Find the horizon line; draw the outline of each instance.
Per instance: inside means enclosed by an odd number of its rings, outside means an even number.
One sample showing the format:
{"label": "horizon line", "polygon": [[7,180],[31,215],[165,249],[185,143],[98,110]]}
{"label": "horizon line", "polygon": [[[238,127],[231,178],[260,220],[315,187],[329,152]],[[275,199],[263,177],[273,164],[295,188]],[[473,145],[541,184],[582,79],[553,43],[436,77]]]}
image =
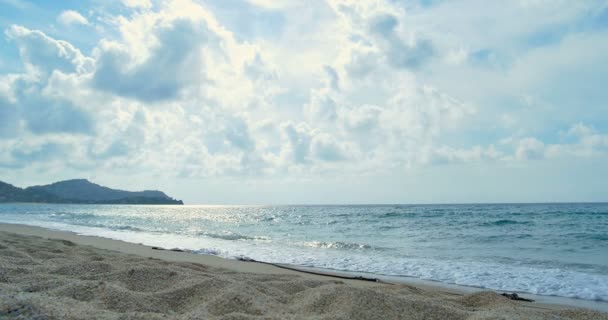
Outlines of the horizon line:
{"label": "horizon line", "polygon": [[427,203],[287,203],[265,204],[239,204],[217,203],[212,204],[210,203],[205,204],[201,203],[184,203],[183,206],[410,206],[433,205],[532,205],[555,204],[608,204],[608,201],[557,201],[555,202],[455,202],[453,203],[449,202]]}

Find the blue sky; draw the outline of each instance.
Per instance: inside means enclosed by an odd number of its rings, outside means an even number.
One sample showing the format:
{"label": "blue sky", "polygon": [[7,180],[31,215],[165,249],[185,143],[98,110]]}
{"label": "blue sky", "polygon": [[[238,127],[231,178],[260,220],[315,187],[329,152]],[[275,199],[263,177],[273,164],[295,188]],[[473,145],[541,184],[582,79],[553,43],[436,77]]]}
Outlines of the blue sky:
{"label": "blue sky", "polygon": [[384,1],[324,0],[296,1],[244,0],[213,1],[179,0],[46,1],[0,0],[0,179],[21,186],[82,177],[117,188],[163,190],[190,203],[386,203],[608,201],[608,89],[608,1],[523,0],[491,3],[478,0],[430,1]]}

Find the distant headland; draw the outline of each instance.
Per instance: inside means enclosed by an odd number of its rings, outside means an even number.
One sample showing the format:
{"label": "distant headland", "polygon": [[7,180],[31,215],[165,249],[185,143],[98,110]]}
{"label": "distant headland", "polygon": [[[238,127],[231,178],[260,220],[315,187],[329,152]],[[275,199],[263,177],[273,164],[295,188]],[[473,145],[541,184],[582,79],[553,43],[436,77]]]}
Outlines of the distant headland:
{"label": "distant headland", "polygon": [[39,186],[33,186],[25,188],[20,188],[4,182],[0,181],[0,203],[18,202],[35,203],[87,204],[160,204],[183,205],[183,201],[174,199],[170,197],[161,191],[151,190],[139,191],[135,192],[113,189],[96,184],[85,179],[72,179]]}

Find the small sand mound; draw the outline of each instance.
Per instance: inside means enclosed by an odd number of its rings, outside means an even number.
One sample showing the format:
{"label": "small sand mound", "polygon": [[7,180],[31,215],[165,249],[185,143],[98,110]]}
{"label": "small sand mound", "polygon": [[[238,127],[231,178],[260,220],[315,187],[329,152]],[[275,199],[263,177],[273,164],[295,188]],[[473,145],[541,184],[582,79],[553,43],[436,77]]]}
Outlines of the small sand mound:
{"label": "small sand mound", "polygon": [[102,256],[96,255],[92,255],[87,258],[91,261],[102,261],[106,259]]}
{"label": "small sand mound", "polygon": [[143,293],[130,291],[122,287],[111,284],[105,283],[97,289],[97,299],[100,300],[104,307],[109,310],[120,312],[138,311],[141,312],[161,312],[164,306]]}
{"label": "small sand mound", "polygon": [[39,292],[44,292],[56,289],[69,284],[73,282],[73,279],[51,278],[40,276],[26,279],[25,281],[21,281],[18,285],[20,289],[24,292],[32,293]]}
{"label": "small sand mound", "polygon": [[144,292],[161,290],[171,284],[178,281],[178,273],[172,270],[166,268],[150,267],[134,267],[127,270],[121,271],[117,274],[109,277],[110,279],[114,279],[124,283],[127,289],[134,291],[139,291]]}
{"label": "small sand mound", "polygon": [[60,258],[63,256],[63,252],[59,251],[60,252],[46,251],[34,251],[29,253],[32,259],[50,260],[53,259]]}
{"label": "small sand mound", "polygon": [[26,275],[31,273],[31,270],[27,268],[22,267],[21,264],[17,264],[16,266],[12,265],[8,265],[3,263],[0,263],[0,273],[2,274],[4,282],[12,282],[12,279],[17,277]]}
{"label": "small sand mound", "polygon": [[499,305],[513,305],[516,303],[509,299],[494,292],[490,291],[482,291],[484,292],[479,292],[468,295],[462,298],[461,302],[464,306],[476,308],[491,307]]}
{"label": "small sand mound", "polygon": [[594,311],[590,310],[576,309],[571,309],[569,310],[563,310],[556,312],[556,315],[555,319],[568,319],[587,320],[591,320],[608,319],[608,315],[605,313],[601,313]]}
{"label": "small sand mound", "polygon": [[45,315],[32,304],[26,301],[23,301],[15,296],[8,295],[0,293],[0,319],[26,319],[39,320],[48,319]]}
{"label": "small sand mound", "polygon": [[289,296],[290,296],[303,291],[311,288],[313,286],[308,286],[307,283],[299,282],[272,281],[268,281],[267,284],[281,291],[284,295]]}
{"label": "small sand mound", "polygon": [[66,246],[72,247],[76,245],[76,244],[71,241],[67,240],[55,240]]}
{"label": "small sand mound", "polygon": [[112,265],[102,262],[98,262],[94,261],[92,262],[82,262],[65,265],[63,265],[51,272],[56,274],[63,275],[67,275],[81,277],[85,277],[93,275],[98,275],[101,273],[110,273],[113,269]]}
{"label": "small sand mound", "polygon": [[218,291],[209,289],[216,286],[211,283],[218,283],[223,281],[216,279],[210,279],[212,280],[190,282],[190,285],[179,285],[153,295],[159,301],[166,305],[167,309],[172,310],[178,310],[189,311],[196,309],[200,306],[205,306],[208,302],[216,297]]}
{"label": "small sand mound", "polygon": [[101,287],[103,286],[103,282],[89,281],[79,281],[77,282],[73,282],[63,286],[53,291],[58,295],[71,298],[80,301],[91,301],[96,299]]}
{"label": "small sand mound", "polygon": [[179,266],[181,266],[180,267],[196,271],[201,272],[205,272],[209,270],[209,267],[206,266],[199,263],[193,263],[185,262],[187,263],[181,262],[179,262],[175,264]]}
{"label": "small sand mound", "polygon": [[207,309],[210,314],[218,316],[234,313],[241,313],[251,315],[264,315],[269,308],[270,307],[275,307],[272,309],[276,309],[277,302],[272,297],[259,294],[259,292],[248,286],[234,286],[234,285],[219,294],[211,301],[207,305]]}
{"label": "small sand mound", "polygon": [[7,283],[10,281],[9,278],[6,268],[1,263],[0,265],[0,282],[3,283]]}
{"label": "small sand mound", "polygon": [[456,309],[447,303],[420,300],[412,297],[398,296],[368,288],[353,288],[349,286],[334,286],[323,286],[313,292],[303,293],[298,311],[305,314],[311,314],[326,315],[325,319],[465,319],[468,314],[464,311]]}
{"label": "small sand mound", "polygon": [[26,253],[13,250],[6,248],[8,249],[4,249],[0,250],[0,256],[2,256],[10,258],[16,258],[28,260],[28,261],[31,260],[31,257],[27,254]]}

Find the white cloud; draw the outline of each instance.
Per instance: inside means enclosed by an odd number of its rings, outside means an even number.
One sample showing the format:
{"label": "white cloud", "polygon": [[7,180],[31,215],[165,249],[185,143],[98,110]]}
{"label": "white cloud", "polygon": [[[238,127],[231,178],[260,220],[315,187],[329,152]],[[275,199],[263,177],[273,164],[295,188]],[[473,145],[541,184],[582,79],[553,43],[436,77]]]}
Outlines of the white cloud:
{"label": "white cloud", "polygon": [[[514,39],[527,35],[523,28],[490,22],[487,30],[506,37],[485,37],[447,9],[466,8],[471,2],[440,2],[427,9],[401,7],[397,2],[317,1],[313,3],[252,1],[263,9],[278,13],[285,19],[273,41],[263,38],[244,39],[227,28],[205,5],[187,0],[149,2],[123,1],[126,6],[143,9],[109,17],[104,35],[92,50],[81,50],[69,42],[55,39],[42,31],[15,25],[4,31],[7,38],[18,50],[25,70],[0,77],[0,165],[11,167],[45,166],[45,159],[51,159],[52,170],[82,170],[139,172],[186,177],[280,177],[284,175],[307,177],[330,173],[345,176],[383,174],[393,176],[427,165],[536,163],[544,159],[596,157],[608,152],[608,138],[579,118],[582,109],[557,110],[545,93],[554,88],[562,88],[557,94],[575,98],[582,85],[566,89],[576,81],[554,82],[560,73],[591,75],[599,80],[604,69],[593,70],[605,52],[603,32],[567,36],[541,49],[505,49]],[[506,12],[525,12],[528,19],[543,10],[537,6],[509,7]],[[576,7],[566,14],[556,10],[556,22],[564,22],[586,10]],[[550,116],[569,114],[552,127],[545,126],[538,114]],[[540,22],[525,20],[525,25],[535,29],[548,24],[541,15]],[[481,24],[484,18],[468,10],[465,14]],[[595,82],[584,85],[601,98]],[[63,163],[59,159],[74,152],[74,160]],[[548,143],[547,136],[559,137],[558,142]],[[424,11],[434,12],[432,22]],[[571,123],[579,123],[558,135]],[[518,110],[512,102],[523,104]],[[478,52],[488,48],[486,56]],[[586,110],[602,109],[596,105]]]}
{"label": "white cloud", "polygon": [[312,128],[311,128],[305,123],[294,124],[290,122],[282,125],[282,130],[285,141],[283,151],[288,161],[292,161],[299,164],[310,162],[310,148],[312,137],[314,133]]}
{"label": "white cloud", "polygon": [[33,6],[29,1],[21,0],[0,0],[0,3],[3,3],[14,7],[23,10],[29,8]]}
{"label": "white cloud", "polygon": [[518,142],[517,149],[516,147],[515,155],[518,160],[539,159],[543,157],[545,146],[543,142],[535,138],[524,138]]}
{"label": "white cloud", "polygon": [[64,25],[88,25],[89,23],[87,19],[78,12],[73,10],[67,10],[62,12],[60,12],[62,13],[58,16],[57,21]]}
{"label": "white cloud", "polygon": [[203,23],[199,25],[187,20],[175,20],[169,25],[157,28],[157,43],[145,61],[136,62],[136,57],[122,44],[104,42],[96,53],[97,62],[93,82],[98,88],[123,96],[132,96],[142,100],[150,102],[175,98],[187,85],[199,85],[204,78],[204,62],[201,56],[203,46],[213,47],[214,36]]}
{"label": "white cloud", "polygon": [[68,42],[51,38],[42,32],[37,30],[31,30],[22,26],[16,25],[12,25],[4,32],[10,41],[14,41],[19,49],[20,56],[26,66],[35,68],[36,70],[47,73],[57,70],[63,72],[76,72],[81,73],[90,71],[92,67],[92,59],[85,56],[76,48]]}
{"label": "white cloud", "polygon": [[266,8],[273,9],[283,9],[287,7],[292,6],[294,5],[294,1],[282,0],[246,0],[249,2],[254,5]]}
{"label": "white cloud", "polygon": [[335,137],[331,135],[326,133],[315,135],[311,144],[311,151],[314,156],[318,159],[325,161],[342,161],[352,157],[353,156],[346,146],[337,141]]}
{"label": "white cloud", "polygon": [[[5,76],[0,83],[2,83],[4,99],[0,98],[3,116],[0,121],[4,127],[8,129],[3,132],[5,137],[17,137],[26,134],[41,136],[58,134],[89,135],[95,131],[95,117],[87,109],[74,103],[73,97],[80,95],[81,86],[76,86],[76,92],[72,94],[73,87],[57,88],[58,80],[82,77],[93,69],[93,61],[67,42],[54,39],[40,31],[32,30],[19,26],[14,25],[8,28],[5,33],[9,40],[17,45],[22,60],[26,67],[25,73]],[[58,142],[54,141],[53,145],[58,146]]]}
{"label": "white cloud", "polygon": [[478,145],[467,149],[463,148],[455,148],[447,146],[442,146],[434,148],[425,148],[419,155],[419,161],[425,164],[448,164],[452,163],[467,164],[477,164],[487,162],[493,162],[504,161],[506,156],[503,152],[499,151],[494,145],[483,147]]}
{"label": "white cloud", "polygon": [[566,131],[566,136],[575,139],[569,143],[555,144],[547,146],[546,156],[551,158],[568,157],[575,157],[579,158],[592,157],[604,154],[608,151],[608,134],[603,134],[598,132],[593,128],[582,123],[578,123],[571,126],[569,130]]}
{"label": "white cloud", "polygon": [[148,9],[152,7],[152,2],[149,0],[123,0],[123,4],[128,7],[135,8],[139,8]]}
{"label": "white cloud", "polygon": [[590,158],[604,155],[608,153],[608,134],[603,134],[599,133],[593,128],[582,123],[577,123],[561,134],[563,141],[558,143],[545,143],[537,138],[531,137],[526,137],[518,139],[507,139],[503,142],[514,147],[514,157],[506,156],[501,160],[508,161],[514,159],[520,161],[544,159],[577,158]]}

